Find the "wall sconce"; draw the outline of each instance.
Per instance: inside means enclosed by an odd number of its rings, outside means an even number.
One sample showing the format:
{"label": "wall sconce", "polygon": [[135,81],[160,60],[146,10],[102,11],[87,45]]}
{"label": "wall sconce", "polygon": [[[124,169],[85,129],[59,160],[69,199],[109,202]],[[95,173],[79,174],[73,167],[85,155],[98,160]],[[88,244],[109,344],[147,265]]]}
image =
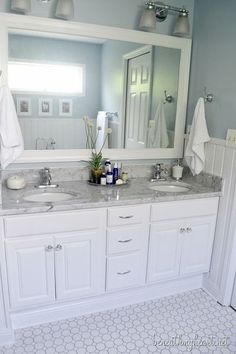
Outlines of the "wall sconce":
{"label": "wall sconce", "polygon": [[59,18],[67,20],[73,18],[74,12],[74,7],[73,0],[58,0],[56,9],[56,13],[55,16]]}
{"label": "wall sconce", "polygon": [[[74,12],[74,7],[73,0],[58,0],[57,3],[55,16],[62,19],[68,20],[72,18],[73,18]],[[11,0],[11,10],[21,13],[25,14],[31,11],[31,0]],[[43,3],[47,3],[51,1],[52,0],[39,0],[39,2]]]}
{"label": "wall sconce", "polygon": [[31,0],[12,0],[11,3],[11,10],[25,14],[31,11]]}
{"label": "wall sconce", "polygon": [[139,27],[140,29],[148,31],[155,30],[156,26],[156,21],[161,22],[165,20],[170,12],[178,12],[179,14],[174,29],[173,34],[179,36],[185,36],[189,35],[190,29],[189,20],[188,16],[189,12],[184,7],[180,8],[168,5],[161,2],[152,1],[148,1],[145,5],[147,5],[141,17]]}

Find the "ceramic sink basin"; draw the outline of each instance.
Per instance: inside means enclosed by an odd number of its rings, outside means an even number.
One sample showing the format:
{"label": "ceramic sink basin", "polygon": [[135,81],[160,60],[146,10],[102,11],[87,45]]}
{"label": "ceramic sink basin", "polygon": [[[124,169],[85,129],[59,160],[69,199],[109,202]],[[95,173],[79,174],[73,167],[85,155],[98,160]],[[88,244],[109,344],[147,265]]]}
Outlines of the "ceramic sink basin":
{"label": "ceramic sink basin", "polygon": [[185,183],[181,182],[156,182],[156,184],[154,185],[149,185],[149,188],[155,191],[174,193],[179,193],[189,191],[191,188],[191,186]]}
{"label": "ceramic sink basin", "polygon": [[46,192],[42,193],[33,193],[22,198],[26,201],[35,202],[54,202],[65,201],[71,199],[75,197],[75,195],[71,193],[61,192]]}

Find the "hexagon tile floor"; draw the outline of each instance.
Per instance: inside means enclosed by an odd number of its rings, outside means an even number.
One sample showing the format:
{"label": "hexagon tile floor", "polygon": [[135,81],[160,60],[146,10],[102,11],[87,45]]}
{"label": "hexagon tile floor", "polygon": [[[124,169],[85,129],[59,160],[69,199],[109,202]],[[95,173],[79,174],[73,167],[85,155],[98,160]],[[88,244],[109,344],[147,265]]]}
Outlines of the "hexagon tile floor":
{"label": "hexagon tile floor", "polygon": [[113,310],[37,326],[16,331],[16,341],[15,346],[0,348],[0,354],[51,354],[55,353],[72,354],[85,354],[89,353],[114,354],[124,353],[129,354],[160,353],[164,354],[173,353],[179,354],[184,353],[236,354],[236,312],[227,307],[223,307],[218,304],[201,289],[184,293]]}

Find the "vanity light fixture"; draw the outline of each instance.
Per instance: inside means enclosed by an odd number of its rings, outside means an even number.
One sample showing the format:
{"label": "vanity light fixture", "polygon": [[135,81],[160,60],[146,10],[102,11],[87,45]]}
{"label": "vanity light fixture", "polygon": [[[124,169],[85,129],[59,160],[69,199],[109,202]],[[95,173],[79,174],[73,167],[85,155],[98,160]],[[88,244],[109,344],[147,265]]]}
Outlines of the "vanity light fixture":
{"label": "vanity light fixture", "polygon": [[56,9],[56,13],[55,16],[62,19],[68,20],[72,18],[73,18],[74,12],[74,7],[73,0],[58,0]]}
{"label": "vanity light fixture", "polygon": [[189,16],[189,11],[184,8],[185,7],[180,8],[165,4],[161,2],[155,1],[149,1],[144,5],[147,5],[141,17],[140,21],[139,28],[143,30],[150,31],[155,30],[156,26],[156,21],[160,22],[164,22],[170,12],[178,12],[179,15],[176,22],[173,34],[179,36],[185,36],[189,35],[190,28],[188,14]]}
{"label": "vanity light fixture", "polygon": [[31,11],[31,0],[11,0],[11,10],[25,14]]}

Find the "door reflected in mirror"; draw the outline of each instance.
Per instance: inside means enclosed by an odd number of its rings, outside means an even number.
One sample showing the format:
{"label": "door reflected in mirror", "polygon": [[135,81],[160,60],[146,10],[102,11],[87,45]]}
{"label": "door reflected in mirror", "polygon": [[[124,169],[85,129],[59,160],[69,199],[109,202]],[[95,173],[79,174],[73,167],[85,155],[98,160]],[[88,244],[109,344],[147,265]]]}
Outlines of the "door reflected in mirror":
{"label": "door reflected in mirror", "polygon": [[[109,135],[108,148],[142,149],[147,148],[174,148],[174,143],[180,60],[181,50],[177,49],[114,40],[96,39],[83,37],[53,38],[32,34],[9,34],[9,84],[14,97],[25,144],[25,149],[31,150],[52,149],[86,149],[86,137],[83,117],[88,116],[93,120],[94,130],[101,121],[97,121],[98,111],[107,112],[99,115],[99,120],[103,119],[103,129],[99,130],[99,134],[105,134],[105,128],[112,128],[112,134]],[[166,101],[166,95],[170,95],[172,99]]]}

